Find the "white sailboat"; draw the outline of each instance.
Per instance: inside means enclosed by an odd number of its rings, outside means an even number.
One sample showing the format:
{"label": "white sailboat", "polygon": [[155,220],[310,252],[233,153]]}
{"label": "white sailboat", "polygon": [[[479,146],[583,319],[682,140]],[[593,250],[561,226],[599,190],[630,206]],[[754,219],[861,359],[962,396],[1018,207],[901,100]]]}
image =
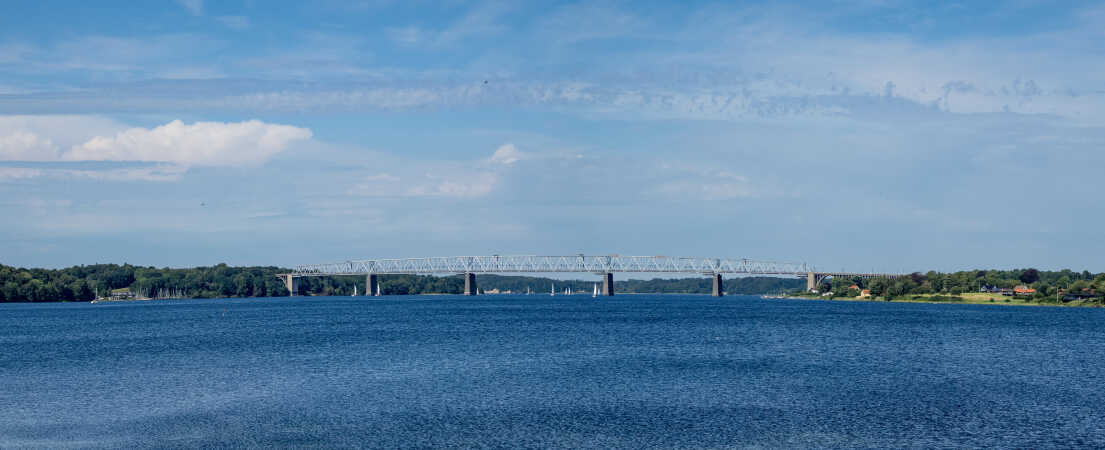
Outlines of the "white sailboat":
{"label": "white sailboat", "polygon": [[378,296],[382,295],[382,292],[379,281],[377,284],[376,290],[376,294],[374,295]]}
{"label": "white sailboat", "polygon": [[555,296],[555,283],[552,283],[552,286],[550,292],[550,296]]}
{"label": "white sailboat", "polygon": [[598,293],[598,287],[596,282],[593,287],[593,293],[592,297],[595,298],[597,297]]}
{"label": "white sailboat", "polygon": [[357,287],[358,286],[354,285],[353,295],[351,296],[356,297],[357,295]]}

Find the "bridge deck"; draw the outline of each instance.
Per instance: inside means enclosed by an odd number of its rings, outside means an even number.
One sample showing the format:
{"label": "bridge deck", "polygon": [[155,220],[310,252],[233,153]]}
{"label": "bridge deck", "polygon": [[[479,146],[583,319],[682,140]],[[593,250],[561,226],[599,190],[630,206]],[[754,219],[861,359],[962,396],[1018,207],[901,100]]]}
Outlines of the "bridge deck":
{"label": "bridge deck", "polygon": [[631,272],[644,273],[731,274],[772,275],[804,275],[813,270],[804,263],[765,261],[746,259],[649,256],[629,256],[611,255],[597,256],[583,255],[561,256],[511,255],[494,255],[490,256],[471,256],[360,260],[335,263],[302,265],[296,266],[291,276],[361,275],[366,274],[449,274],[472,273],[556,273],[560,272],[605,273]]}

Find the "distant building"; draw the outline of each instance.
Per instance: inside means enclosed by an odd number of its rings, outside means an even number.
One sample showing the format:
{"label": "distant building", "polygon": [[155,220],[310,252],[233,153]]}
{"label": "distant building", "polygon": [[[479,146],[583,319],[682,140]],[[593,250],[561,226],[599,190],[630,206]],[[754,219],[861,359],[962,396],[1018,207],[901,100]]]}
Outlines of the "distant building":
{"label": "distant building", "polygon": [[128,291],[116,291],[111,293],[108,299],[113,300],[128,300],[135,299],[136,295],[132,292]]}
{"label": "distant building", "polygon": [[1018,285],[1013,290],[1013,295],[1018,296],[1030,296],[1035,294],[1036,290],[1025,285]]}
{"label": "distant building", "polygon": [[999,294],[1005,296],[1010,296],[1014,295],[1014,290],[1007,288],[999,288],[995,286],[990,286],[983,289],[982,292]]}
{"label": "distant building", "polygon": [[1094,298],[1099,295],[1095,290],[1087,288],[1083,288],[1080,292],[1069,292],[1060,288],[1059,292],[1063,301],[1078,300],[1082,300]]}

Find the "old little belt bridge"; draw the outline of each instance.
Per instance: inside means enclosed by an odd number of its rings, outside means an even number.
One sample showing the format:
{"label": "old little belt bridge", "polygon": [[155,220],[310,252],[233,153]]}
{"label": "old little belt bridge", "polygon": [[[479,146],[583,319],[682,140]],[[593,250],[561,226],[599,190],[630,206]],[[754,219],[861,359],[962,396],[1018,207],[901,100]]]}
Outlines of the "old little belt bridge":
{"label": "old little belt bridge", "polygon": [[334,263],[299,265],[290,273],[278,275],[293,296],[297,291],[297,278],[319,276],[366,276],[366,296],[381,296],[377,276],[395,274],[440,275],[458,274],[465,277],[465,295],[477,295],[476,274],[545,273],[592,273],[602,276],[601,295],[609,296],[614,295],[613,273],[669,273],[698,274],[713,277],[713,296],[724,296],[723,275],[742,275],[796,276],[807,279],[807,288],[814,291],[823,279],[831,277],[860,278],[896,278],[902,276],[895,274],[833,272],[820,272],[803,263],[751,260],[753,259],[608,255],[596,256],[579,254],[567,256],[503,255],[354,260]]}

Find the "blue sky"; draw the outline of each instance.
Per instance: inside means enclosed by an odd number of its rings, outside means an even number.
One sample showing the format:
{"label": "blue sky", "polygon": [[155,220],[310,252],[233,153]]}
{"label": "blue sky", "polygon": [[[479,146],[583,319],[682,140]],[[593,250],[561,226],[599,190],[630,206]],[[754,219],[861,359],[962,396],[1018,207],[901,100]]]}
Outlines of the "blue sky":
{"label": "blue sky", "polygon": [[168,266],[231,264],[289,265],[363,258],[471,254],[648,254],[743,257],[807,262],[823,269],[898,271],[1027,267],[1105,270],[1105,41],[1105,5],[1099,2],[935,2],[880,0],[823,2],[549,2],[281,2],[188,0],[159,2],[6,2],[0,15],[0,250],[0,264],[53,267],[102,262]]}

